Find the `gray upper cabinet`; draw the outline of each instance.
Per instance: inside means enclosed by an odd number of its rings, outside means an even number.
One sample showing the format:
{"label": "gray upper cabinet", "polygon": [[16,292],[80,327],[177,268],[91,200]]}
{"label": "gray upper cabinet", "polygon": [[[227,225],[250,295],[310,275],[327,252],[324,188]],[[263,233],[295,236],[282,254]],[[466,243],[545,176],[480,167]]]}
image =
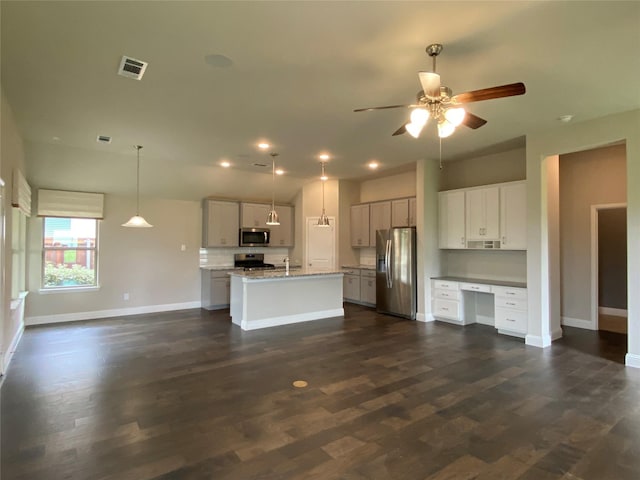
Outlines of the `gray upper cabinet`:
{"label": "gray upper cabinet", "polygon": [[239,236],[239,203],[227,201],[209,200],[205,199],[203,206],[203,247],[237,247]]}
{"label": "gray upper cabinet", "polygon": [[391,227],[399,227],[416,226],[416,197],[407,198],[394,200],[391,201]]}
{"label": "gray upper cabinet", "polygon": [[294,246],[294,209],[292,206],[276,205],[276,211],[279,217],[280,225],[275,226],[266,226],[271,230],[270,247],[290,247]]}
{"label": "gray upper cabinet", "polygon": [[266,224],[267,217],[271,209],[271,204],[247,203],[241,203],[241,226],[244,228],[269,228]]}
{"label": "gray upper cabinet", "polygon": [[385,230],[391,228],[391,202],[389,201],[370,203],[370,237],[371,246],[375,246],[376,232],[378,230]]}
{"label": "gray upper cabinet", "polygon": [[351,243],[352,247],[369,247],[369,228],[370,224],[369,219],[370,206],[367,204],[363,204],[359,205],[355,205],[351,206]]}

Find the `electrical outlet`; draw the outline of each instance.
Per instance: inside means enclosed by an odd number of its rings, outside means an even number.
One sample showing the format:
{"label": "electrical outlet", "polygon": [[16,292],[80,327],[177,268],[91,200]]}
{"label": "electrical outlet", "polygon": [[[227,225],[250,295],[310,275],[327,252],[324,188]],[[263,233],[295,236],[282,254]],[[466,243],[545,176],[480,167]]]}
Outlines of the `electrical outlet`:
{"label": "electrical outlet", "polygon": [[181,251],[184,251],[182,252],[186,251],[186,246],[187,245],[183,244],[181,246]]}
{"label": "electrical outlet", "polygon": [[124,301],[128,301],[130,298],[130,297],[129,293],[124,293],[123,298]]}

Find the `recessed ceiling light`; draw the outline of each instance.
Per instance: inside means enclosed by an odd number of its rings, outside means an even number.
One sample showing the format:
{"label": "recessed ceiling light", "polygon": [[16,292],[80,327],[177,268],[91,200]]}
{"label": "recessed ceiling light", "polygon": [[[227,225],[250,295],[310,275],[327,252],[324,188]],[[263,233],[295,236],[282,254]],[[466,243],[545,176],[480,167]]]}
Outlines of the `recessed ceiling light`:
{"label": "recessed ceiling light", "polygon": [[262,149],[260,150],[265,150],[270,148],[271,146],[270,144],[263,142],[258,144],[258,148]]}
{"label": "recessed ceiling light", "polygon": [[567,123],[571,121],[573,119],[573,115],[569,115],[562,115],[556,119],[563,123]]}
{"label": "recessed ceiling light", "polygon": [[280,168],[279,168],[275,170],[275,174],[279,175],[283,175],[284,174],[284,170]]}
{"label": "recessed ceiling light", "polygon": [[222,167],[227,168],[231,166],[230,162],[226,161],[221,161],[220,164]]}
{"label": "recessed ceiling light", "polygon": [[374,170],[376,169],[380,166],[379,165],[376,161],[372,161],[368,163],[367,167]]}
{"label": "recessed ceiling light", "polygon": [[54,136],[53,135],[52,140],[57,142],[60,141],[60,137],[56,136]]}
{"label": "recessed ceiling light", "polygon": [[330,156],[330,155],[326,153],[323,153],[319,155],[319,158],[324,161],[329,160]]}

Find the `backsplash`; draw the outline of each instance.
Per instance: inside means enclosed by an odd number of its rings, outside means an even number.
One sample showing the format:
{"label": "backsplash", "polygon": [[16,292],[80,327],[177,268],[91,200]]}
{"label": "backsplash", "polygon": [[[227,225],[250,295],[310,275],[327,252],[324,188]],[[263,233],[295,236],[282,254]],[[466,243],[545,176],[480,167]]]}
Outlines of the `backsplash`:
{"label": "backsplash", "polygon": [[374,246],[369,248],[360,248],[360,259],[359,263],[362,265],[367,265],[374,266],[376,263],[376,250]]}
{"label": "backsplash", "polygon": [[[236,247],[234,248],[220,248],[200,249],[200,266],[233,266],[234,262],[234,254],[239,253],[263,253],[265,263],[270,263],[276,265],[284,265],[283,259],[289,255],[289,248],[280,247],[244,247],[242,248]],[[301,265],[301,259],[295,259],[290,257],[290,261],[291,265]]]}

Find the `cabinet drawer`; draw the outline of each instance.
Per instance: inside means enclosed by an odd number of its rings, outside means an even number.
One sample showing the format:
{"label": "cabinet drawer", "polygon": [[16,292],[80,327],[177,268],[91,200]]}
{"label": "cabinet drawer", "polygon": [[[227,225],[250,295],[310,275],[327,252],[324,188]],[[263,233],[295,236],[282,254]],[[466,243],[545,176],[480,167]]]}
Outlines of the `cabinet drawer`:
{"label": "cabinet drawer", "polygon": [[448,290],[444,290],[436,289],[435,292],[434,297],[437,298],[448,300],[459,300],[460,295],[459,291]]}
{"label": "cabinet drawer", "polygon": [[375,270],[364,269],[360,270],[361,277],[376,277],[376,272]]}
{"label": "cabinet drawer", "polygon": [[528,316],[526,311],[519,311],[510,309],[495,307],[495,327],[499,329],[522,333],[527,333],[527,326]]}
{"label": "cabinet drawer", "polygon": [[446,290],[451,290],[455,291],[459,290],[459,286],[458,282],[441,280],[433,280],[432,283],[433,287],[437,289]]}
{"label": "cabinet drawer", "polygon": [[483,292],[487,293],[491,293],[492,289],[491,285],[480,284],[470,283],[461,283],[460,285],[460,289],[463,290]]}
{"label": "cabinet drawer", "polygon": [[495,296],[495,309],[502,308],[506,308],[527,311],[527,300],[525,299],[511,298],[501,297]]}
{"label": "cabinet drawer", "polygon": [[460,319],[460,303],[457,301],[448,300],[436,298],[433,303],[433,313],[435,317],[441,317],[453,319],[458,320]]}
{"label": "cabinet drawer", "polygon": [[497,296],[510,298],[523,299],[527,299],[527,291],[525,288],[509,287],[495,286],[492,290],[495,295]]}

